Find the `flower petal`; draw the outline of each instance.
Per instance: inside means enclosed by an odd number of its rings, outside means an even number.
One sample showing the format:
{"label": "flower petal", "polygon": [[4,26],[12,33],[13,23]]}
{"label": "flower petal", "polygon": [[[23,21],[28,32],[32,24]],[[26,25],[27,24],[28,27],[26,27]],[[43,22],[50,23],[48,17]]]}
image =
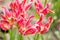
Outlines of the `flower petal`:
{"label": "flower petal", "polygon": [[30,2],[26,5],[25,6],[25,10],[28,10],[32,5],[32,1]]}
{"label": "flower petal", "polygon": [[36,29],[34,28],[29,28],[22,34],[26,35],[31,34],[35,34],[36,33]]}

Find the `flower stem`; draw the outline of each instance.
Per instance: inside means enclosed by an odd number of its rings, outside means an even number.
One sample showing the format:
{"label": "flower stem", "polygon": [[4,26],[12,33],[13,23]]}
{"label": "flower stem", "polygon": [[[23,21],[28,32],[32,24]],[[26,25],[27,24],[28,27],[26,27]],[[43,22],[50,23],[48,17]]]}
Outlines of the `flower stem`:
{"label": "flower stem", "polygon": [[10,40],[15,40],[17,29],[16,28],[14,29],[9,30],[10,38]]}
{"label": "flower stem", "polygon": [[18,40],[24,40],[23,36],[21,35],[23,34],[18,34]]}
{"label": "flower stem", "polygon": [[36,33],[34,36],[34,40],[40,40],[40,36],[41,38],[40,34]]}
{"label": "flower stem", "polygon": [[41,40],[44,40],[44,38],[42,34],[41,36]]}
{"label": "flower stem", "polygon": [[48,0],[45,0],[44,7],[46,5],[47,1]]}
{"label": "flower stem", "polygon": [[30,40],[30,37],[26,37],[29,39],[27,40]]}
{"label": "flower stem", "polygon": [[14,0],[11,1],[13,2]]}

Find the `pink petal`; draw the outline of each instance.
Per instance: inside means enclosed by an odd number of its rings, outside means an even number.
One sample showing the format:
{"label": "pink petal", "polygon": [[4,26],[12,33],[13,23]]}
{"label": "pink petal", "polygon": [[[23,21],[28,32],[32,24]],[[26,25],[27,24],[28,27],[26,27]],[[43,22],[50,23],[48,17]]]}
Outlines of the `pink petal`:
{"label": "pink petal", "polygon": [[38,22],[36,23],[41,24],[42,24],[43,20],[44,14],[41,13],[40,16],[40,18]]}
{"label": "pink petal", "polygon": [[49,19],[49,23],[52,23],[53,21],[53,19],[50,15]]}
{"label": "pink petal", "polygon": [[19,21],[18,19],[18,25],[19,27],[23,26],[24,28],[25,22],[23,21],[26,21],[22,18],[21,17]]}
{"label": "pink petal", "polygon": [[49,20],[45,25],[45,27],[50,28],[51,23],[53,22],[53,18],[52,17],[49,17],[48,21]]}
{"label": "pink petal", "polygon": [[5,10],[3,10],[4,14],[4,16],[9,17],[11,16],[9,10],[5,7],[1,7]]}
{"label": "pink petal", "polygon": [[36,29],[32,28],[29,28],[22,34],[26,35],[31,34],[35,34],[36,33]]}
{"label": "pink petal", "polygon": [[11,1],[10,6],[10,8],[13,9],[14,7],[13,3]]}
{"label": "pink petal", "polygon": [[38,0],[39,1],[37,1],[39,5],[39,9],[44,9],[44,7],[42,3]]}
{"label": "pink petal", "polygon": [[40,30],[40,34],[46,33],[48,30],[48,28],[44,27],[44,28],[41,32]]}
{"label": "pink petal", "polygon": [[51,6],[48,2],[46,5],[46,8],[49,8]]}
{"label": "pink petal", "polygon": [[31,22],[34,17],[35,16],[30,16],[26,24],[26,26],[30,25]]}
{"label": "pink petal", "polygon": [[50,11],[46,8],[41,12],[45,15],[47,15],[49,12]]}
{"label": "pink petal", "polygon": [[1,19],[0,24],[1,29],[5,30],[9,30],[11,26],[11,25],[8,21],[2,20]]}
{"label": "pink petal", "polygon": [[21,7],[23,7],[25,5],[26,1],[27,0],[23,0],[21,3]]}
{"label": "pink petal", "polygon": [[18,0],[15,1],[19,6],[20,2],[19,0]]}
{"label": "pink petal", "polygon": [[30,2],[25,6],[25,10],[27,10],[32,6],[32,2]]}

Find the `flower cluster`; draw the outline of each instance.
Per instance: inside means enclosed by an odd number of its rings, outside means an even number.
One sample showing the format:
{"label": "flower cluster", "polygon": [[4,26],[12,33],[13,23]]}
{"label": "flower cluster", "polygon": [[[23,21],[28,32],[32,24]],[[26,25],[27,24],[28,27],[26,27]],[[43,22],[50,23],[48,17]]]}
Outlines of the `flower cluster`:
{"label": "flower cluster", "polygon": [[30,17],[28,17],[27,10],[32,6],[33,0],[30,0],[29,3],[26,4],[26,1],[28,0],[22,0],[20,3],[19,0],[15,0],[15,1],[10,3],[10,9],[12,10],[9,10],[5,7],[1,7],[5,10],[3,10],[4,14],[1,16],[0,23],[0,28],[6,31],[7,30],[12,29],[16,27],[18,27],[18,30],[22,35],[35,34],[36,32],[41,34],[47,32],[49,30],[50,26],[53,21],[53,18],[51,17],[48,18],[48,22],[44,24],[44,20],[43,20],[46,14],[50,13],[48,12],[53,12],[53,11],[49,9],[49,4],[46,4],[46,7],[44,8],[43,4],[38,0],[35,2],[36,10],[37,13],[40,18],[39,19],[36,23],[35,21],[35,24],[32,25],[31,22],[34,17],[32,14]]}
{"label": "flower cluster", "polygon": [[49,9],[50,5],[51,4],[46,3],[46,7],[44,7],[44,5],[38,0],[35,2],[36,10],[37,14],[41,17],[40,18],[37,22],[36,24],[39,26],[35,27],[38,29],[38,33],[42,34],[48,31],[52,22],[53,22],[53,18],[51,16],[48,18],[48,22],[44,24],[44,19],[45,15],[46,15],[50,12],[54,13],[55,12]]}

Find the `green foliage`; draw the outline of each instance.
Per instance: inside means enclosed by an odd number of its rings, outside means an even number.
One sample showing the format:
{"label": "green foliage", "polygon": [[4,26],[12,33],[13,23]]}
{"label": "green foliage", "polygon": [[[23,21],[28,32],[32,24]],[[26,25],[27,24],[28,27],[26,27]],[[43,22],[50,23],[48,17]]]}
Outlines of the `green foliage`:
{"label": "green foliage", "polygon": [[0,32],[0,40],[6,40],[6,36],[5,33]]}
{"label": "green foliage", "polygon": [[40,34],[36,33],[34,36],[34,40],[40,40],[40,36],[41,38]]}
{"label": "green foliage", "polygon": [[16,28],[9,30],[10,38],[10,40],[23,40],[24,39],[22,35],[18,33],[18,29]]}
{"label": "green foliage", "polygon": [[24,40],[23,36],[20,34],[18,34],[18,39],[16,40]]}
{"label": "green foliage", "polygon": [[59,38],[60,38],[60,32],[59,31],[55,31],[55,35]]}
{"label": "green foliage", "polygon": [[16,32],[18,30],[14,29],[10,29],[12,30],[9,30],[10,38],[10,40],[15,40]]}
{"label": "green foliage", "polygon": [[36,12],[35,17],[37,19],[39,19],[40,18],[38,14]]}
{"label": "green foliage", "polygon": [[43,35],[36,33],[34,36],[34,40],[44,40],[44,39]]}

